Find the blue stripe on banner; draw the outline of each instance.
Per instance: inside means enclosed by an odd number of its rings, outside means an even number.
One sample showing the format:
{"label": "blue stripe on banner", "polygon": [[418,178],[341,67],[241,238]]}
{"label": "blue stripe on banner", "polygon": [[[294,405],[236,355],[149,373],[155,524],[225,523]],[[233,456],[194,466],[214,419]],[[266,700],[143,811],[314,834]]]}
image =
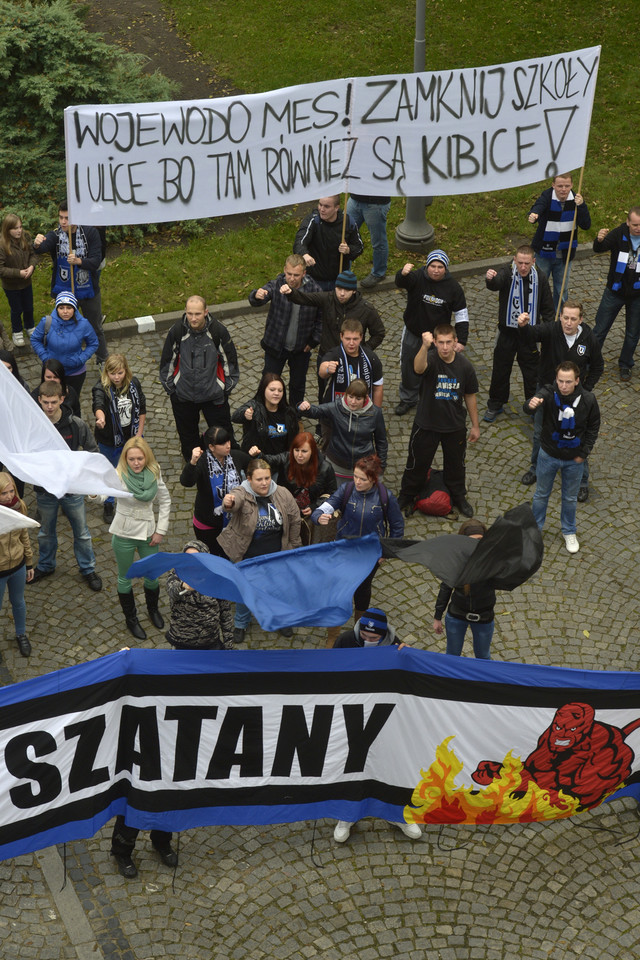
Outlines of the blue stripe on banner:
{"label": "blue stripe on banner", "polygon": [[16,856],[50,844],[92,835],[118,812],[133,826],[171,830],[212,824],[261,824],[328,817],[350,821],[366,815],[423,823],[508,823],[557,819],[594,808],[604,800],[640,794],[640,678],[637,673],[596,672],[468,659],[392,647],[376,649],[218,652],[131,650],[0,690],[0,857]]}

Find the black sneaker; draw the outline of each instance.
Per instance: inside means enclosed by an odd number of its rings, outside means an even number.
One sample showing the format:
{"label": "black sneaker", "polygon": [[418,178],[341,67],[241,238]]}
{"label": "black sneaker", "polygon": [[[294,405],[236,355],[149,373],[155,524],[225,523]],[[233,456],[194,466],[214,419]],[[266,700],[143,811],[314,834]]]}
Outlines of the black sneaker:
{"label": "black sneaker", "polygon": [[395,415],[402,416],[410,411],[416,405],[405,401],[400,401],[397,405],[394,410]]}
{"label": "black sneaker", "polygon": [[278,631],[279,634],[285,637],[293,637],[293,629],[290,627],[286,627],[284,628],[280,628]]}
{"label": "black sneaker", "polygon": [[31,581],[26,581],[30,584],[34,584],[51,575],[56,571],[52,570],[48,570],[46,571],[36,566],[34,570],[34,575]]}
{"label": "black sneaker", "polygon": [[532,485],[536,483],[537,477],[535,471],[529,468],[521,478],[521,483],[528,486]]}
{"label": "black sneaker", "polygon": [[414,496],[404,494],[400,494],[398,498],[398,505],[405,517],[409,518],[414,514],[416,499]]}
{"label": "black sneaker", "polygon": [[178,866],[178,856],[171,846],[167,845],[166,847],[154,847],[160,858],[163,864],[169,867],[174,868]]}
{"label": "black sneaker", "polygon": [[84,579],[92,591],[97,592],[101,591],[103,586],[101,578],[94,571],[87,574],[83,574]]}
{"label": "black sneaker", "polygon": [[620,366],[620,377],[621,381],[626,382],[630,381],[631,377],[631,369],[624,366]]}
{"label": "black sneaker", "polygon": [[30,642],[28,638],[25,634],[20,635],[16,635],[16,641],[18,645],[21,655],[26,658],[30,656],[32,650]]}
{"label": "black sneaker", "polygon": [[234,627],[233,642],[235,644],[240,644],[245,642],[245,629]]}
{"label": "black sneaker", "polygon": [[138,871],[130,856],[112,853],[118,867],[119,872],[125,879],[133,879],[137,877]]}
{"label": "black sneaker", "polygon": [[454,505],[458,511],[466,517],[471,518],[474,516],[474,512],[473,508],[466,498],[463,498],[459,500],[454,502]]}
{"label": "black sneaker", "polygon": [[589,490],[588,485],[582,484],[579,488],[577,496],[577,501],[582,503],[587,501],[589,497]]}
{"label": "black sneaker", "polygon": [[109,524],[113,521],[115,513],[115,506],[113,502],[105,502],[103,508],[103,519],[104,523]]}

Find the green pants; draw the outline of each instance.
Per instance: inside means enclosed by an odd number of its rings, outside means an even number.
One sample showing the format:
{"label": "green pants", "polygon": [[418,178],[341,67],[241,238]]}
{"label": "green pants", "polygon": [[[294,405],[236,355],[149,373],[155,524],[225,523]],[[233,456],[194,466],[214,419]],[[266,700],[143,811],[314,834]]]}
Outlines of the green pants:
{"label": "green pants", "polygon": [[[136,552],[140,558],[156,554],[160,548],[156,545],[151,546],[149,540],[137,540],[118,536],[114,534],[112,538],[112,546],[116,559],[118,572],[117,587],[118,593],[127,594],[131,592],[133,588],[132,581],[126,577],[126,573],[134,561]],[[145,577],[143,586],[155,590],[158,586],[158,579],[151,580]]]}

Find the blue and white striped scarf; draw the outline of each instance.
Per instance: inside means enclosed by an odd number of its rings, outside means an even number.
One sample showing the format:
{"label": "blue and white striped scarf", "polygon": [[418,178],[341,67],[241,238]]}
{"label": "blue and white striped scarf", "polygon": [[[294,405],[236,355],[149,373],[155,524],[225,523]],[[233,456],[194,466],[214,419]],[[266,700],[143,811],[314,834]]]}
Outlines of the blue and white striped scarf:
{"label": "blue and white striped scarf", "polygon": [[537,321],[538,279],[536,267],[533,265],[528,276],[529,284],[529,294],[527,303],[524,302],[524,278],[520,276],[514,261],[512,268],[512,280],[509,295],[509,302],[507,306],[506,324],[507,328],[518,328],[518,316],[522,313],[528,313],[530,318],[530,325],[535,325]]}
{"label": "blue and white striped scarf", "polygon": [[[612,284],[612,291],[619,291],[622,286],[622,279],[629,263],[629,255],[633,248],[630,241],[629,236],[623,233],[616,264],[615,272],[621,277]],[[636,290],[640,289],[640,258],[636,250],[636,263],[635,268],[636,276],[636,280],[633,284],[633,289]]]}
{"label": "blue and white striped scarf", "polygon": [[[553,190],[551,202],[544,233],[542,247],[539,254],[542,258],[554,259],[557,251],[567,252],[569,246],[569,238],[574,218],[575,203],[574,194],[570,192],[564,204],[558,200],[555,190]],[[577,231],[575,231],[572,243],[572,248],[577,248]]]}

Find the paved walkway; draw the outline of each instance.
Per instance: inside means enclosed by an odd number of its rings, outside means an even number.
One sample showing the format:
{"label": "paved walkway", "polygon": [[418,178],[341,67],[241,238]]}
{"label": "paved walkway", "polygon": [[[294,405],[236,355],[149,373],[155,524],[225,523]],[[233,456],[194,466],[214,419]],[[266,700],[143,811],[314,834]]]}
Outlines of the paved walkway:
{"label": "paved walkway", "polygon": [[[422,840],[413,843],[378,819],[361,823],[344,846],[335,845],[329,821],[270,827],[196,829],[182,834],[177,877],[157,861],[143,833],[136,854],[140,878],[127,882],[120,877],[109,855],[110,828],[66,848],[67,882],[63,889],[62,846],[0,864],[0,959],[5,960],[151,960],[171,956],[189,960],[297,960],[401,957],[416,960],[515,960],[636,959],[640,954],[638,819],[634,803],[625,800],[572,820],[549,825],[426,828]],[[580,553],[568,556],[559,530],[559,498],[554,492],[545,534],[546,560],[537,576],[517,592],[499,594],[493,657],[504,660],[616,671],[636,668],[639,616],[637,546],[639,540],[637,415],[639,379],[621,385],[616,372],[623,327],[619,320],[605,346],[606,372],[597,390],[604,420],[593,458],[590,502],[578,507]],[[110,653],[130,642],[117,601],[115,566],[100,507],[87,507],[105,591],[93,595],[78,577],[64,520],[56,576],[28,589],[28,620],[34,651],[29,661],[18,656],[6,608],[0,632],[0,682],[10,683]],[[519,481],[530,456],[530,424],[521,411],[521,382],[516,377],[509,409],[492,425],[483,424],[481,439],[468,453],[468,495],[479,517],[492,522],[498,514],[532,495]],[[157,379],[157,364],[164,333],[128,334],[110,344],[126,353],[147,394],[150,412],[147,432],[175,501],[167,550],[179,549],[189,535],[193,494],[176,484],[182,464],[169,405]],[[387,562],[376,581],[375,600],[384,607],[403,638],[420,648],[443,651],[445,642],[430,631],[438,583],[422,568]],[[373,295],[389,331],[380,352],[385,368],[386,415],[392,453],[386,481],[397,491],[411,422],[395,416],[403,296],[391,286]],[[481,384],[480,409],[485,407],[498,296],[486,291],[481,273],[463,279],[473,322],[468,354],[476,366]],[[227,321],[240,353],[243,376],[234,398],[238,403],[249,398],[258,378],[263,311],[237,312]],[[572,287],[592,321],[606,277],[606,260],[591,258],[574,265]],[[291,642],[253,626],[248,635],[248,648],[319,646],[321,630],[297,631]],[[409,535],[426,536],[456,531],[457,523],[418,515],[408,523]],[[33,386],[39,377],[36,361],[21,357],[21,370]],[[149,644],[164,648],[163,635],[150,629]],[[88,387],[83,394],[83,412],[89,413]]]}

